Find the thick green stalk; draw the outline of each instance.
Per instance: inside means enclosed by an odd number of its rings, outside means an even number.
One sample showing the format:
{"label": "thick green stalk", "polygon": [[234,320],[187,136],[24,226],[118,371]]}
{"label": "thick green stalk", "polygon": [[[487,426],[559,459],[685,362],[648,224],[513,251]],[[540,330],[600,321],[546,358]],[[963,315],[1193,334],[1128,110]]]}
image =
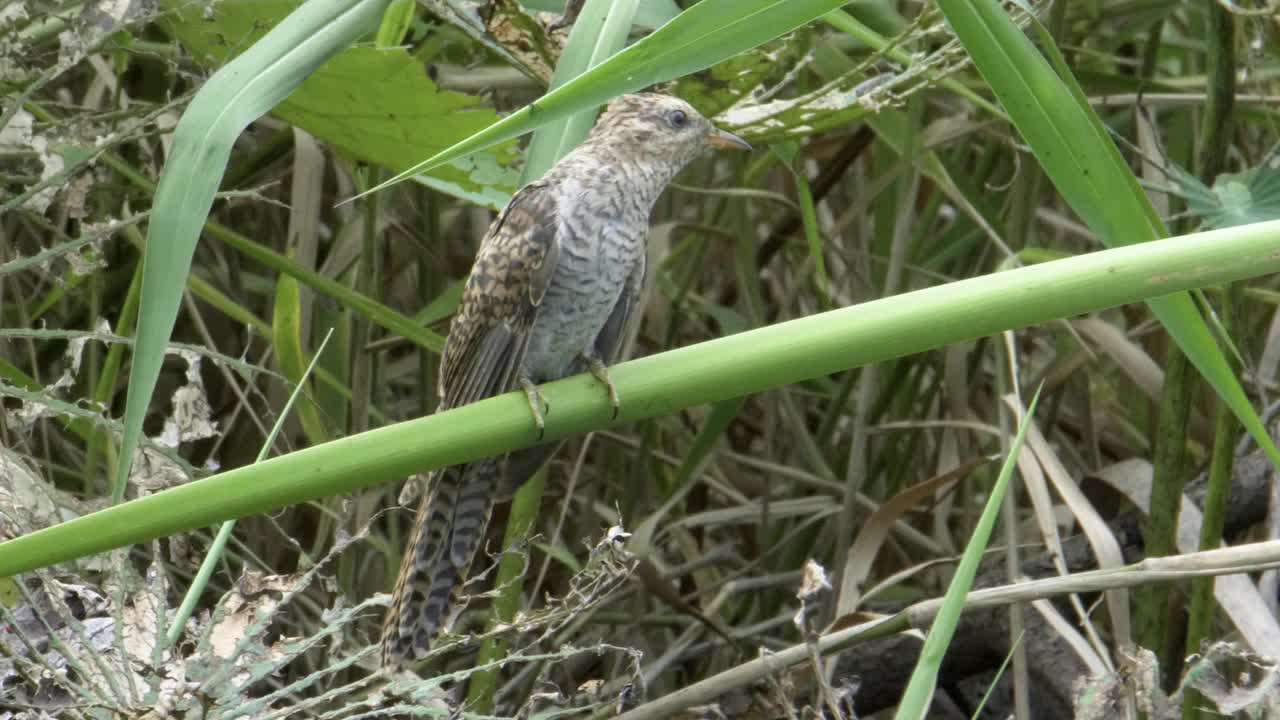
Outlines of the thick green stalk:
{"label": "thick green stalk", "polygon": [[[525,572],[529,564],[531,549],[523,545],[533,528],[539,512],[547,474],[545,466],[521,486],[514,496],[502,546],[504,551],[514,551],[504,555],[499,562],[495,582],[498,593],[493,602],[491,625],[510,622],[519,608]],[[483,669],[472,676],[468,690],[468,706],[474,713],[482,715],[491,713],[501,673],[501,667]],[[478,653],[476,665],[485,667],[507,655],[507,638],[495,634],[484,641]]]}
{"label": "thick green stalk", "polygon": [[[1167,352],[1166,371],[1158,413],[1158,429],[1154,440],[1153,481],[1149,511],[1144,529],[1145,549],[1149,556],[1166,555],[1175,547],[1176,517],[1181,495],[1189,401],[1194,378],[1187,372],[1188,360],[1176,345],[1170,344]],[[1170,600],[1164,589],[1153,587],[1135,588],[1135,629],[1137,642],[1156,653],[1163,661],[1167,656],[1165,643]],[[1154,74],[1161,41],[1162,23],[1158,22],[1151,26],[1143,54],[1142,77],[1149,78]]]}
{"label": "thick green stalk", "polygon": [[[1280,220],[1112,249],[937,286],[769,326],[623,363],[611,368],[611,378],[624,401],[617,418],[594,377],[585,374],[540,386],[541,395],[556,410],[546,416],[545,441],[676,412],[683,408],[724,400],[978,337],[1182,291],[1280,271]],[[388,482],[411,474],[510,452],[538,442],[524,393],[517,391],[422,418],[387,426],[195,481],[0,543],[0,577],[227,520]]]}
{"label": "thick green stalk", "polygon": [[[1197,165],[1201,181],[1210,186],[1221,171],[1230,143],[1236,84],[1234,20],[1231,13],[1214,0],[1205,0],[1206,20],[1206,50],[1207,100]],[[1201,549],[1211,549],[1220,545],[1225,503],[1230,487],[1238,425],[1233,415],[1219,404],[1215,425],[1215,437],[1200,542]],[[1214,580],[1209,577],[1193,580],[1185,645],[1187,655],[1197,652],[1210,632],[1215,605],[1213,596]],[[1239,301],[1240,289],[1230,285],[1224,295],[1220,317],[1224,331],[1231,337],[1236,329],[1234,306]],[[1202,717],[1202,699],[1197,691],[1188,688],[1183,707],[1183,717],[1188,720],[1197,720]],[[1228,353],[1227,362],[1232,362],[1233,356]]]}
{"label": "thick green stalk", "polygon": [[[113,486],[115,481],[114,446],[108,442],[108,434],[103,428],[84,422],[85,428],[89,435],[86,458],[84,464],[86,496],[92,496],[103,488],[93,488],[93,478],[97,478],[97,459],[103,455],[103,466],[107,471],[108,486]],[[116,387],[126,345],[122,343],[114,343],[109,349],[93,390],[92,401],[108,408]],[[116,322],[115,333],[121,336],[128,336],[132,331],[137,312],[141,283],[141,263],[136,264],[133,278]],[[135,226],[129,225],[123,230],[127,234],[140,235]]]}
{"label": "thick green stalk", "polygon": [[1202,0],[1206,13],[1206,90],[1207,98],[1197,165],[1199,178],[1208,185],[1212,185],[1214,178],[1222,171],[1223,163],[1229,149],[1236,83],[1234,24],[1232,14],[1216,0]]}
{"label": "thick green stalk", "polygon": [[[1191,402],[1197,379],[1194,369],[1186,357],[1176,345],[1170,342],[1160,403],[1157,433],[1154,444],[1153,477],[1149,511],[1143,531],[1145,553],[1149,558],[1177,553],[1176,538],[1177,517],[1185,478],[1187,433]],[[1145,586],[1135,589],[1135,616],[1136,640],[1142,646],[1155,652],[1164,669],[1166,661],[1178,666],[1182,655],[1171,657],[1170,593],[1166,587]]]}
{"label": "thick green stalk", "polygon": [[[1216,409],[1215,436],[1207,490],[1204,502],[1199,550],[1217,549],[1222,542],[1226,503],[1231,487],[1236,441],[1241,429],[1231,410],[1219,402]],[[1192,579],[1188,625],[1184,657],[1201,652],[1201,645],[1209,636],[1216,604],[1214,597],[1214,576]],[[1228,333],[1233,333],[1237,326],[1234,309],[1240,299],[1238,286],[1232,285],[1224,296],[1220,314],[1223,326]],[[1198,691],[1187,687],[1183,708],[1183,720],[1193,720],[1204,717]]]}

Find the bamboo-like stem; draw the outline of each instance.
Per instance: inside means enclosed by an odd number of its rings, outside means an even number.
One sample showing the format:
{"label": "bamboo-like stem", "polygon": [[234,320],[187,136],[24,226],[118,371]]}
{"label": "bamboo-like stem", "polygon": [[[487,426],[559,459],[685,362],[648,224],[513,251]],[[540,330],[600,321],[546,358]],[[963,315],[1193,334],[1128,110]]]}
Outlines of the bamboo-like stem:
{"label": "bamboo-like stem", "polygon": [[[1207,97],[1197,167],[1201,181],[1210,186],[1221,171],[1230,143],[1236,91],[1235,36],[1233,15],[1215,0],[1207,0],[1205,4],[1206,16],[1205,38],[1206,52]],[[1200,541],[1200,549],[1212,549],[1220,544],[1226,498],[1230,486],[1238,424],[1232,414],[1219,405],[1215,426],[1215,436]],[[1214,581],[1209,577],[1193,581],[1184,647],[1195,653],[1209,634],[1215,606],[1213,595]],[[1230,335],[1236,328],[1234,305],[1239,301],[1239,287],[1229,287],[1223,298],[1220,315],[1224,331]],[[1205,716],[1199,692],[1189,687],[1183,706],[1184,720],[1197,720]],[[1169,655],[1173,654],[1176,647],[1169,647]],[[1161,657],[1162,667],[1168,662]]]}
{"label": "bamboo-like stem", "polygon": [[[611,377],[624,402],[617,418],[594,378],[586,374],[547,384],[539,391],[554,410],[546,416],[545,442],[671,413],[683,408],[727,399],[965,340],[1190,289],[1280,271],[1280,220],[1101,251],[906,293],[737,334],[620,364],[611,369]],[[0,577],[288,505],[366,488],[419,472],[509,452],[538,442],[523,392],[513,392],[430,416],[380,428],[223,473],[84,516],[0,544]]]}

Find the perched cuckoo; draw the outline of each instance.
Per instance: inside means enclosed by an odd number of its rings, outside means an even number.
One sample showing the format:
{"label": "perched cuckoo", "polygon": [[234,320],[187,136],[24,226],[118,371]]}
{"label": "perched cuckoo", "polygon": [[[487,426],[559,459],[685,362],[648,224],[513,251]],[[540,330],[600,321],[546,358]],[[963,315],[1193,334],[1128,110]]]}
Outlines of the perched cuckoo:
{"label": "perched cuckoo", "polygon": [[[538,180],[519,190],[491,225],[474,262],[442,356],[439,385],[441,411],[521,388],[527,393],[535,424],[541,434],[542,418],[535,385],[590,370],[606,387],[616,413],[619,401],[605,367],[617,354],[629,319],[638,302],[645,273],[648,221],[653,205],[670,180],[708,147],[749,147],[744,141],[715,127],[685,102],[670,96],[646,93],[619,97],[610,104],[586,140]],[[514,487],[528,479],[559,447],[549,442],[499,458],[487,458],[436,472],[419,507],[383,631],[383,665],[401,666],[422,657],[444,625],[479,548],[499,487]]]}

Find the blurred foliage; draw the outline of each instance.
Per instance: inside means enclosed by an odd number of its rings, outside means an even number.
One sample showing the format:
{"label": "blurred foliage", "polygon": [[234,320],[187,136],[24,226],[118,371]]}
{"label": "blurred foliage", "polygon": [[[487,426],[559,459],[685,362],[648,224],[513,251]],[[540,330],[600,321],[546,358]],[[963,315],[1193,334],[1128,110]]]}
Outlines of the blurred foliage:
{"label": "blurred foliage", "polygon": [[[659,696],[805,638],[793,622],[802,565],[812,558],[833,573],[833,590],[806,601],[811,620],[834,621],[841,598],[858,596],[857,610],[881,610],[941,593],[997,472],[980,459],[999,451],[1012,426],[1004,394],[1044,384],[1037,421],[1046,440],[1036,457],[1078,481],[1128,460],[1150,461],[1167,340],[1145,306],[1131,306],[897,360],[572,441],[551,464],[536,538],[524,547],[523,600],[497,699],[502,717],[569,705],[605,709]],[[438,357],[397,337],[314,282],[280,282],[279,262],[291,263],[443,335],[480,237],[518,182],[522,144],[512,140],[350,205],[338,202],[457,143],[542,95],[567,33],[552,27],[560,1],[421,0],[401,46],[375,49],[371,36],[338,54],[238,138],[205,229],[128,486],[132,497],[252,461],[318,338],[337,330],[301,417],[288,420],[275,453],[432,411]],[[645,316],[630,353],[636,356],[1042,259],[1095,251],[1100,243],[1049,184],[932,3],[860,0],[829,17],[665,86],[753,142],[758,153],[709,157],[688,170],[655,208]],[[118,2],[27,0],[0,4],[0,540],[102,507],[111,493],[124,396],[147,214],[177,118],[206,78],[300,4],[292,0]],[[163,617],[180,599],[213,532],[197,532],[0,583],[0,719],[80,703],[75,718],[161,707],[219,717],[345,716],[443,699],[442,684],[470,676],[476,642],[460,639],[435,661],[440,683],[370,682],[383,594],[392,582],[412,515],[396,507],[397,487],[242,520],[211,588],[176,649],[162,649]],[[1261,3],[1234,3],[1239,86],[1223,174],[1209,182],[1193,177],[1206,89],[1205,2],[1095,0],[1035,6],[1074,75],[1164,217],[1191,230],[1280,218],[1276,107],[1280,27]],[[1258,408],[1272,400],[1280,357],[1276,279],[1261,278],[1242,293],[1232,321],[1246,389]],[[766,687],[739,688],[721,702],[728,716],[783,717],[831,690],[800,671]],[[849,545],[851,527],[902,490],[963,467],[963,478],[897,512],[873,547]],[[1039,510],[1025,490],[1010,489],[1023,542],[1038,543],[1044,525],[1075,532],[1066,505]],[[1185,443],[1197,466],[1212,448],[1212,391],[1199,383]],[[643,0],[630,39],[642,39],[692,1]],[[867,586],[845,591],[838,580],[850,566],[867,567]],[[489,599],[477,596],[459,631],[478,630]],[[498,510],[488,548],[498,553],[506,512]]]}

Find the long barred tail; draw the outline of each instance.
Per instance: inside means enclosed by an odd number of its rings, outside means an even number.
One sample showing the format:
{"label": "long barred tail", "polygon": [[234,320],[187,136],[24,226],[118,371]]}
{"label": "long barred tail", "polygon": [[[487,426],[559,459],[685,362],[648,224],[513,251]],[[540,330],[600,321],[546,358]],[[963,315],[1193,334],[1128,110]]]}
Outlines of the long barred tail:
{"label": "long barred tail", "polygon": [[432,477],[430,489],[419,505],[413,532],[405,552],[391,603],[385,619],[382,640],[382,661],[384,666],[400,667],[425,656],[436,635],[443,629],[480,545],[493,507],[500,467],[498,459],[485,459],[463,466],[447,468]]}

